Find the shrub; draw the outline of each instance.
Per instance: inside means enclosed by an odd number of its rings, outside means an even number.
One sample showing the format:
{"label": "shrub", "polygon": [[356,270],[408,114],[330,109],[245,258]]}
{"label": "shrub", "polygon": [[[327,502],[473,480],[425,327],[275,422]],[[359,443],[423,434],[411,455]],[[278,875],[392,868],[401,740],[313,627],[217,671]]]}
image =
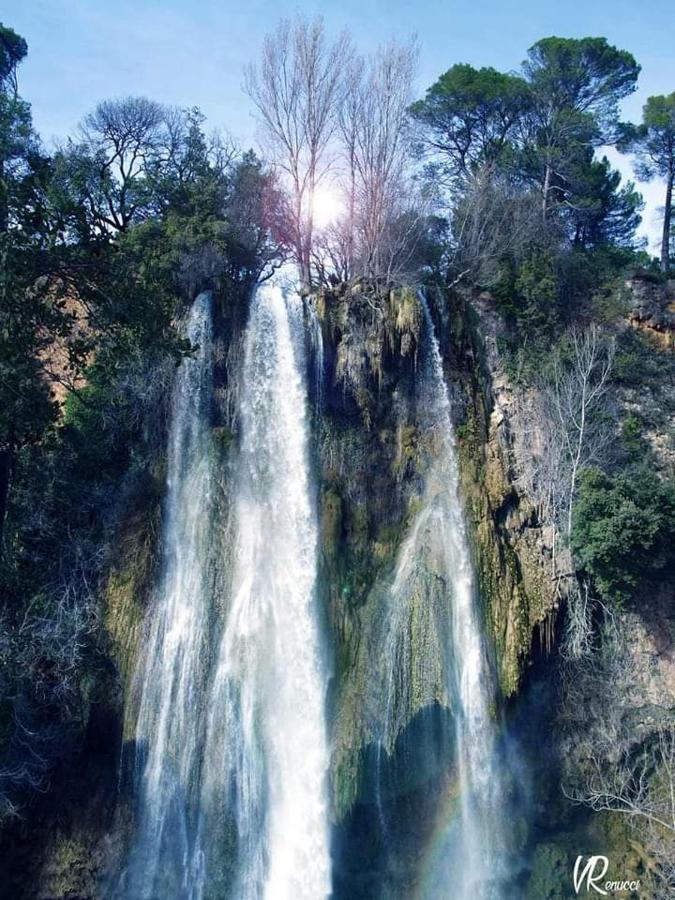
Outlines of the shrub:
{"label": "shrub", "polygon": [[573,518],[572,547],[581,568],[592,580],[597,591],[604,600],[620,604],[632,598],[642,584],[666,572],[675,562],[675,483],[672,479],[665,481],[646,468],[637,468],[611,477],[596,469],[589,469],[584,473]]}

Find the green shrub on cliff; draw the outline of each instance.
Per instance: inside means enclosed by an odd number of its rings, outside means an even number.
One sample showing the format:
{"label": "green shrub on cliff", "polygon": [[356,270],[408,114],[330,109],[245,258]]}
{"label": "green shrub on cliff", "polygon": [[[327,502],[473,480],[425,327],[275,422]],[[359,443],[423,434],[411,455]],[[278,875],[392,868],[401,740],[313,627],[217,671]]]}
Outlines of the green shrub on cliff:
{"label": "green shrub on cliff", "polygon": [[635,597],[640,586],[652,579],[666,577],[675,563],[675,480],[664,481],[648,469],[638,468],[611,477],[595,469],[587,470],[583,476],[573,519],[572,546],[582,570],[590,577],[603,600],[620,605]]}

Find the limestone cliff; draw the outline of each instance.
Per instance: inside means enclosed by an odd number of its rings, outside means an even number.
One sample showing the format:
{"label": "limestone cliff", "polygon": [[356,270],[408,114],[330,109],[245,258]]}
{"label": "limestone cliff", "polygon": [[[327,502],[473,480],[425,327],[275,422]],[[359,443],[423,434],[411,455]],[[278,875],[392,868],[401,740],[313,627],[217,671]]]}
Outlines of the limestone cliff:
{"label": "limestone cliff", "polygon": [[[413,288],[379,292],[366,282],[323,290],[305,299],[305,314],[320,331],[320,346],[307,339],[307,361],[321,546],[319,581],[333,675],[329,699],[332,757],[333,820],[342,827],[359,803],[372,802],[368,772],[376,745],[395,763],[399,745],[408,736],[413,747],[427,716],[438,729],[452,710],[445,679],[444,588],[432,550],[420,556],[406,612],[401,662],[406,669],[405,685],[396,685],[393,710],[383,706],[388,603],[398,560],[419,512],[435,449],[418,388],[424,323],[418,292]],[[427,298],[440,344],[458,445],[462,493],[478,578],[481,611],[501,696],[516,721],[531,700],[530,663],[537,659],[537,677],[552,685],[560,675],[555,655],[549,657],[562,598],[551,564],[555,535],[541,523],[528,489],[528,451],[521,436],[531,433],[534,392],[515,385],[501,352],[505,329],[489,294],[448,293],[428,288]],[[73,778],[64,774],[59,796],[68,795],[68,813],[56,825],[50,799],[11,840],[15,862],[9,883],[16,884],[25,854],[36,860],[35,873],[17,897],[98,897],[102,874],[119,860],[130,818],[124,778],[118,780],[122,746],[133,751],[133,680],[145,608],[151,594],[159,551],[164,465],[160,452],[111,530],[112,556],[101,586],[102,640],[110,667],[100,708],[105,724],[105,746],[81,751],[89,761],[74,802]],[[624,611],[617,619],[635,677],[615,699],[617,708],[639,740],[647,738],[675,709],[671,597],[663,594],[638,611]],[[214,535],[213,575],[226,597],[229,536],[230,449],[237,441],[238,424],[234,412],[245,308],[220,299],[217,305],[213,450],[219,460],[221,520]],[[437,790],[452,748],[445,748],[446,756],[398,766],[394,787],[414,805]],[[655,332],[660,348],[670,331],[668,286],[654,296],[636,288],[629,318],[634,327]],[[553,839],[536,850],[532,879],[568,865],[564,840]],[[547,818],[570,831],[569,814],[548,799]],[[551,753],[565,756],[565,744],[549,715]],[[92,747],[96,741],[97,716],[92,716]],[[627,842],[623,831],[611,840]],[[533,770],[533,779],[549,777]]]}
{"label": "limestone cliff", "polygon": [[[362,765],[369,745],[382,738],[382,635],[387,608],[383,598],[390,589],[397,558],[421,500],[433,448],[426,445],[422,411],[415,393],[422,318],[419,297],[414,290],[392,291],[383,297],[369,292],[364,284],[320,293],[314,300],[323,332],[325,359],[323,405],[318,420],[317,453],[320,476],[324,577],[329,615],[334,637],[336,676],[333,776],[336,816],[344,816],[359,795]],[[429,293],[440,334],[460,451],[462,484],[478,572],[481,600],[503,696],[516,692],[536,629],[549,642],[557,600],[549,576],[550,547],[526,494],[518,487],[513,462],[513,437],[520,427],[506,374],[497,350],[500,323],[484,302]],[[409,661],[412,682],[395,713],[398,734],[424,709],[450,706],[442,674],[446,663],[439,619],[435,615],[433,559],[420,562],[420,603],[409,608]],[[423,672],[415,682],[416,660],[424,660]]]}

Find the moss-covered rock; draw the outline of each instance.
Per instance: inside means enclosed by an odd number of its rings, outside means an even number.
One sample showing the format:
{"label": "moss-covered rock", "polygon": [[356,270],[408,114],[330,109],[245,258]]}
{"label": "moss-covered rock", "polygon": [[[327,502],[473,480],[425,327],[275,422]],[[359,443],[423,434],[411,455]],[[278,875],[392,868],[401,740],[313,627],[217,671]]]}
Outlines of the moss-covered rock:
{"label": "moss-covered rock", "polygon": [[446,340],[451,376],[464,391],[463,409],[459,411],[457,433],[462,490],[471,532],[485,620],[494,646],[501,688],[506,697],[515,693],[530,652],[534,633],[538,630],[543,641],[549,643],[558,603],[555,586],[550,577],[550,549],[547,535],[539,525],[531,501],[520,485],[513,456],[511,434],[525,425],[516,418],[519,413],[509,401],[512,390],[498,349],[501,323],[488,304],[465,296],[449,297],[451,315]]}
{"label": "moss-covered rock", "polygon": [[136,497],[133,506],[121,522],[116,537],[116,549],[103,592],[104,624],[111,643],[112,654],[118,665],[124,683],[128,684],[132,675],[144,612],[154,580],[160,541],[162,480],[160,466],[155,477],[150,478]]}

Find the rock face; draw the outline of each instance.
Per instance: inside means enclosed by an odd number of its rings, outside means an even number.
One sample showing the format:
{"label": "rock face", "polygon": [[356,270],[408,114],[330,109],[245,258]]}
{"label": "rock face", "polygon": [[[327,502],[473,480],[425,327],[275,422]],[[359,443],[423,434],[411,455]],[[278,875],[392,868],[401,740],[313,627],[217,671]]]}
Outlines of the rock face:
{"label": "rock face", "polygon": [[[398,745],[413,746],[430,720],[438,729],[451,705],[443,675],[445,649],[440,625],[443,588],[431,554],[419,562],[419,587],[407,608],[405,652],[410,663],[405,690],[398,690],[395,710],[383,710],[387,602],[399,555],[419,511],[434,450],[417,396],[423,320],[419,297],[413,289],[378,294],[368,283],[328,289],[305,299],[307,314],[319,328],[320,344],[308,343],[307,358],[320,526],[320,581],[333,674],[329,699],[333,818],[340,828],[373,788],[367,777],[378,743],[395,759]],[[505,329],[488,294],[439,295],[428,293],[450,389],[463,496],[479,584],[483,620],[503,699],[517,697],[534,648],[551,649],[560,595],[551,564],[555,535],[540,522],[526,485],[532,480],[523,434],[532,438],[534,395],[514,387],[499,349]],[[18,872],[29,857],[34,863],[35,878],[26,879],[15,897],[101,897],[100,873],[120,856],[129,819],[127,795],[116,793],[121,744],[133,736],[133,704],[128,703],[145,605],[153,583],[160,529],[163,464],[159,458],[151,484],[145,484],[114,537],[118,551],[102,589],[104,625],[116,674],[110,674],[105,746],[92,755],[85,785],[98,784],[100,789],[80,792],[72,803],[67,788],[58,793],[73,814],[59,816],[46,804],[11,841]],[[639,734],[646,735],[675,710],[675,627],[668,597],[660,597],[619,618],[635,677],[620,699],[621,711]],[[224,510],[229,505],[229,450],[239,429],[233,410],[245,306],[218,305],[213,435],[223,474],[218,489]],[[672,343],[673,286],[639,282],[632,283],[631,324]],[[402,808],[420,809],[442,782],[445,761],[429,757],[418,766],[406,759],[395,774]],[[540,845],[534,874],[569,878],[568,861],[560,841]],[[225,522],[216,539],[225,546],[231,539]]]}
{"label": "rock face", "polygon": [[[325,587],[335,655],[333,786],[336,818],[340,820],[359,797],[362,766],[369,747],[383,736],[382,636],[387,609],[384,599],[391,586],[397,558],[420,504],[434,447],[427,446],[415,395],[422,317],[418,296],[412,291],[399,291],[380,298],[359,286],[323,293],[312,300],[322,327],[324,362],[323,406],[317,419],[317,457],[321,487],[320,496]],[[501,325],[486,299],[431,297],[453,399],[452,405],[458,442],[463,493],[479,579],[483,616],[503,696],[515,694],[536,630],[543,643],[550,642],[557,601],[550,577],[551,537],[537,523],[532,504],[519,484],[516,459],[527,404],[517,403],[498,350]],[[423,711],[450,705],[441,673],[447,663],[434,619],[433,562],[428,561],[424,598],[409,611],[410,658],[425,660],[424,676],[415,681],[411,662],[410,685],[395,716],[399,733]]]}
{"label": "rock face", "polygon": [[[323,571],[320,576],[333,637],[335,676],[333,728],[333,781],[335,814],[339,820],[349,809],[359,794],[360,762],[367,746],[379,738],[383,724],[382,704],[385,597],[392,580],[396,556],[419,503],[428,456],[415,407],[415,382],[422,317],[418,299],[413,291],[393,292],[383,298],[359,286],[322,293],[313,300],[322,329],[324,357],[322,401],[315,423],[317,463],[319,472]],[[439,648],[429,645],[424,648],[429,664],[429,677],[410,687],[407,709],[399,712],[405,725],[422,707],[446,700],[440,672]]]}
{"label": "rock face", "polygon": [[638,613],[634,611],[620,614],[620,627],[626,643],[627,657],[626,663],[633,677],[626,685],[623,704],[631,726],[640,735],[671,722],[675,713],[675,622],[672,617],[673,597],[671,591],[663,590],[656,597],[645,598]]}
{"label": "rock face", "polygon": [[525,486],[531,479],[526,468],[533,463],[523,444],[523,436],[532,434],[534,396],[514,389],[499,351],[500,338],[504,336],[504,325],[494,310],[489,294],[451,298],[448,341],[455,351],[450,377],[464,389],[464,413],[458,431],[465,500],[474,536],[474,547],[486,618],[494,643],[502,693],[509,697],[517,691],[523,667],[527,661],[535,632],[543,647],[550,647],[558,598],[550,572],[554,535],[538,522],[536,512]]}
{"label": "rock face", "polygon": [[663,281],[636,277],[626,282],[629,304],[629,321],[633,327],[647,332],[664,348],[673,348],[673,330],[675,326],[675,280]]}

